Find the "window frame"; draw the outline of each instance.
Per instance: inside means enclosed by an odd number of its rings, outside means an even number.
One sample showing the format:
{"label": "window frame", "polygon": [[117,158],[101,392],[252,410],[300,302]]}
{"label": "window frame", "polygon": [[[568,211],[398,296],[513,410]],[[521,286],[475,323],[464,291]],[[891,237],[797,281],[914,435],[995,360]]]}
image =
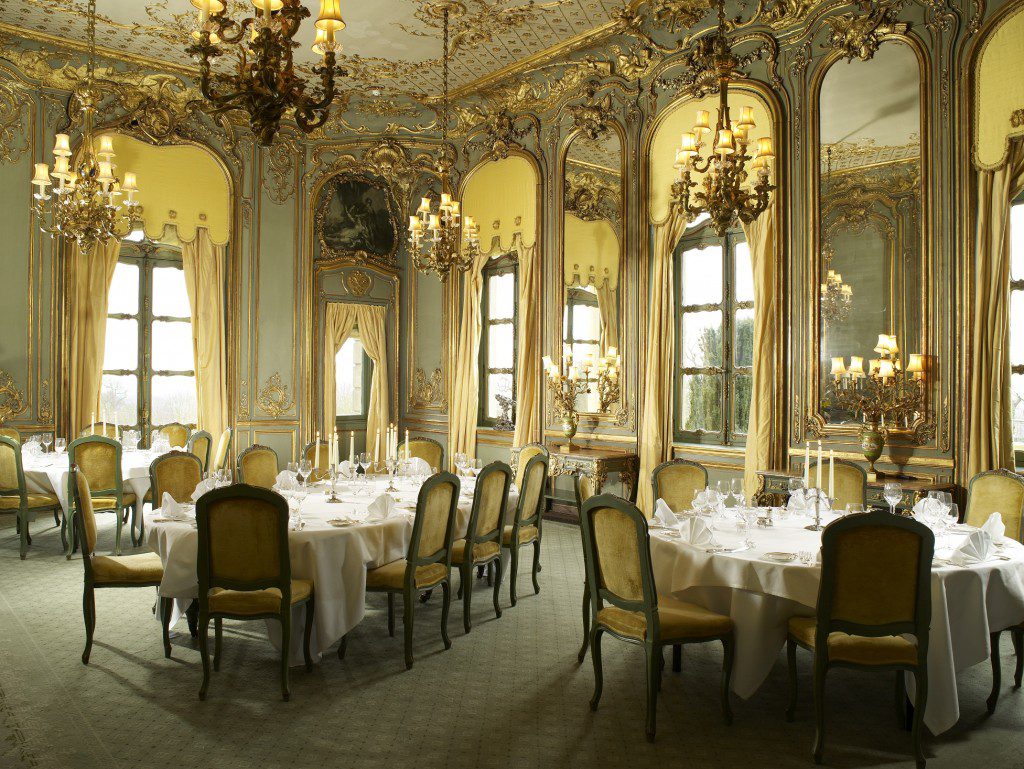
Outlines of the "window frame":
{"label": "window frame", "polygon": [[[362,357],[362,410],[360,414],[350,414],[346,415],[336,414],[335,424],[337,430],[350,431],[355,429],[364,428],[367,420],[373,369],[373,362],[368,355],[362,343],[358,325],[353,327],[352,336],[359,340]],[[335,385],[337,388],[337,370],[335,376]],[[336,404],[337,395],[336,391],[333,395]]]}
{"label": "window frame", "polygon": [[[102,378],[107,375],[118,376],[137,376],[137,420],[135,424],[119,427],[138,430],[144,441],[149,441],[153,433],[174,422],[155,424],[151,423],[152,405],[152,380],[154,376],[190,376],[198,384],[198,375],[194,365],[191,370],[152,369],[152,326],[154,322],[187,323],[192,324],[191,307],[189,316],[176,316],[154,315],[153,310],[153,271],[157,268],[171,268],[183,270],[183,262],[180,250],[168,245],[146,241],[132,244],[134,253],[124,253],[123,246],[117,262],[138,266],[139,272],[139,291],[137,313],[107,313],[106,320],[136,320],[138,330],[138,351],[135,369],[102,369],[100,389],[102,394]],[[198,426],[195,422],[184,423],[193,430]],[[195,398],[198,406],[198,390]]]}
{"label": "window frame", "polygon": [[[683,234],[673,254],[673,277],[675,290],[674,317],[676,339],[674,367],[673,437],[675,442],[696,445],[727,446],[745,446],[747,433],[736,428],[734,411],[738,377],[743,376],[752,377],[752,366],[736,366],[736,313],[744,309],[756,309],[754,300],[736,301],[736,247],[748,241],[740,227],[731,228],[722,236],[716,235],[708,221]],[[683,305],[683,254],[689,249],[720,245],[723,253],[722,284],[722,302],[693,305]],[[683,430],[683,376],[702,375],[716,375],[722,383],[721,408],[721,429],[717,431]],[[687,367],[683,365],[683,324],[685,314],[719,310],[722,314],[722,333],[721,366]]]}
{"label": "window frame", "polygon": [[[1008,311],[1012,311],[1014,293],[1019,292],[1024,296],[1024,276],[1015,280],[1011,271],[1009,282]],[[1014,442],[1013,447],[1015,468],[1024,468],[1024,443]],[[1021,192],[1010,204],[1011,214],[1014,208],[1024,207],[1024,192]],[[1011,366],[1011,375],[1024,375],[1024,363]],[[1010,312],[1009,323],[1011,329],[1013,326],[1012,312]],[[1011,442],[1012,440],[1012,420],[1013,414],[1011,410]],[[1011,266],[1013,261],[1011,252],[1010,259]],[[1009,350],[1009,339],[1007,343]],[[1008,218],[1008,222],[1012,221]],[[1012,246],[1012,238],[1010,241]]]}
{"label": "window frame", "polygon": [[[512,374],[512,397],[515,402],[518,396],[517,377],[518,369],[519,323],[519,290],[518,259],[514,251],[489,259],[482,272],[481,303],[481,334],[478,358],[479,385],[478,390],[478,427],[494,428],[500,420],[487,416],[489,374]],[[513,309],[511,318],[494,321],[489,319],[490,296],[488,288],[490,278],[508,274],[513,274]],[[492,368],[488,367],[489,353],[489,326],[510,324],[512,328],[513,347],[511,368]],[[515,410],[509,417],[515,423]]]}

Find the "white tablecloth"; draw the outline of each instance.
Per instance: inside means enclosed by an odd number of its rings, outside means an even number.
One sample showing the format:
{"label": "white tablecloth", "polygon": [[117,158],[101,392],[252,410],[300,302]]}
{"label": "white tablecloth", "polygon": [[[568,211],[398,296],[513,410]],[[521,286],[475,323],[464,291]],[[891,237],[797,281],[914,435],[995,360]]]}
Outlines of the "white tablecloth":
{"label": "white tablecloth", "polygon": [[[753,530],[754,548],[740,552],[711,554],[652,528],[650,548],[658,591],[730,616],[735,623],[736,653],[731,688],[740,696],[747,699],[760,687],[777,661],[787,635],[787,621],[792,615],[814,616],[820,578],[820,566],[768,561],[762,556],[767,552],[819,552],[821,534],[803,529],[809,522],[802,516],[776,522],[774,528]],[[989,659],[989,634],[1024,620],[1024,546],[1005,538],[998,552],[1001,558],[965,568],[937,564],[932,570],[932,616],[928,657],[929,691],[924,721],[934,735],[951,728],[959,718],[956,672]],[[718,540],[727,547],[741,546],[743,538],[731,521],[718,523]],[[961,533],[938,536],[935,555],[945,557],[966,535]],[[912,695],[912,677],[908,675],[908,689]]]}
{"label": "white tablecloth", "polygon": [[[68,506],[67,483],[70,468],[67,454],[48,453],[31,457],[23,454],[23,465],[28,493],[54,494],[58,497],[65,512]],[[149,468],[151,463],[158,455],[147,451],[123,451],[122,456],[122,476],[126,491],[134,492],[140,501],[150,488]]]}
{"label": "white tablecloth", "polygon": [[[292,579],[309,579],[314,583],[315,601],[314,625],[310,647],[314,659],[339,640],[362,620],[365,612],[366,570],[406,557],[411,536],[418,486],[410,481],[398,481],[399,493],[394,494],[399,506],[390,517],[382,521],[366,521],[366,506],[386,488],[386,480],[374,479],[370,482],[371,495],[357,496],[352,493],[357,487],[338,483],[339,504],[328,503],[322,491],[312,492],[302,504],[303,530],[289,530]],[[159,554],[164,565],[164,575],[159,591],[160,596],[180,599],[195,599],[198,590],[197,571],[198,534],[192,522],[159,522],[160,511],[156,509],[150,519],[147,538],[149,546]],[[472,501],[471,482],[463,481],[455,528],[455,539],[463,537],[467,530]],[[293,665],[302,664],[303,608],[298,606],[293,612],[290,658]],[[339,518],[364,518],[362,523],[341,528],[332,527],[327,520]],[[275,646],[280,648],[280,626],[276,621],[267,621],[268,634]],[[511,516],[517,497],[514,492],[510,496],[507,514]]]}

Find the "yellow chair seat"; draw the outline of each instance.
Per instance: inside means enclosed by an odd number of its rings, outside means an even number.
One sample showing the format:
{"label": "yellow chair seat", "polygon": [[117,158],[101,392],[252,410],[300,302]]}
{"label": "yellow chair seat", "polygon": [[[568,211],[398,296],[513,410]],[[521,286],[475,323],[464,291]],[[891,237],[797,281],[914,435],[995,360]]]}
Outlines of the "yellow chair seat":
{"label": "yellow chair seat", "polygon": [[[495,540],[476,544],[473,549],[473,563],[482,562],[488,560],[499,554],[501,548]],[[465,556],[466,543],[466,539],[460,539],[453,544],[452,553],[452,562],[458,564],[462,564]]]}
{"label": "yellow chair seat", "polygon": [[109,583],[159,583],[163,576],[163,566],[160,558],[155,552],[123,556],[105,556],[93,555],[91,560],[94,579],[96,584]]}
{"label": "yellow chair seat", "polygon": [[[367,587],[372,588],[398,590],[403,590],[407,564],[407,559],[400,559],[375,569],[370,569],[367,573]],[[448,572],[445,563],[434,563],[417,567],[415,578],[415,588],[422,589],[438,584],[447,576]]]}
{"label": "yellow chair seat", "polygon": [[[40,508],[50,508],[59,506],[60,503],[56,496],[45,494],[33,494],[31,493],[27,495],[27,505],[29,509]],[[21,503],[20,496],[6,496],[0,496],[0,510],[9,510],[18,509]]]}
{"label": "yellow chair seat", "polygon": [[[212,588],[209,594],[209,608],[211,613],[222,613],[238,615],[253,615],[279,613],[281,609],[282,594],[278,588],[270,588],[261,590],[241,591],[219,588]],[[291,582],[291,604],[297,604],[309,598],[314,587],[310,580],[294,579]]]}
{"label": "yellow chair seat", "polygon": [[[537,539],[538,533],[537,527],[533,525],[521,527],[519,531],[518,541],[520,545],[528,543]],[[507,547],[511,546],[513,526],[506,526],[503,531],[502,538],[502,545]]]}
{"label": "yellow chair seat", "polygon": [[[116,498],[113,496],[92,496],[93,505],[95,510],[113,510],[116,504]],[[134,504],[136,500],[136,495],[132,492],[124,492],[122,495],[122,505],[127,506]]]}
{"label": "yellow chair seat", "polygon": [[[828,655],[830,660],[869,666],[874,665],[917,665],[917,644],[900,636],[887,636],[877,637],[857,636],[839,632],[832,632],[828,639]],[[789,634],[799,643],[813,650],[815,645],[816,618],[792,617],[788,624]]]}
{"label": "yellow chair seat", "polygon": [[[694,604],[681,601],[665,596],[658,596],[658,612],[662,642],[677,639],[711,638],[728,634],[734,629],[731,618],[716,613]],[[596,615],[598,624],[622,636],[644,640],[647,636],[647,627],[646,618],[642,612],[633,612],[613,606],[606,606]]]}

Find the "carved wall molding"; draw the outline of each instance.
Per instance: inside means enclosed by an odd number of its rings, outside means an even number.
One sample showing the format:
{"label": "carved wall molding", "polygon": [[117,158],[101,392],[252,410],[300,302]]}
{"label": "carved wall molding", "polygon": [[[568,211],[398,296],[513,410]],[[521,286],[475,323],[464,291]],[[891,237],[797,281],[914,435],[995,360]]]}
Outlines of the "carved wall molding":
{"label": "carved wall molding", "polygon": [[436,408],[445,413],[448,407],[444,384],[444,376],[441,368],[436,368],[429,376],[423,368],[417,367],[413,373],[410,391],[410,408],[417,409]]}
{"label": "carved wall molding", "polygon": [[898,15],[904,4],[904,0],[894,2],[869,0],[857,0],[862,14],[850,13],[825,18],[825,23],[831,27],[826,46],[840,51],[847,60],[858,58],[865,61],[872,58],[886,35],[905,34],[909,29],[909,23],[897,21]]}
{"label": "carved wall molding", "polygon": [[274,372],[258,392],[256,400],[256,407],[262,412],[272,418],[277,419],[284,413],[293,408],[295,404],[294,397],[289,394],[289,386],[283,383],[279,372]]}
{"label": "carved wall molding", "polygon": [[17,388],[11,374],[4,370],[0,370],[0,424],[10,420],[25,412],[27,408],[23,391]]}
{"label": "carved wall molding", "polygon": [[272,146],[264,150],[267,161],[267,173],[263,177],[263,184],[268,196],[274,203],[283,204],[293,197],[296,191],[295,175],[296,165],[303,152],[301,141],[296,137],[287,137],[279,135]]}
{"label": "carved wall molding", "polygon": [[362,297],[368,294],[373,285],[373,277],[368,273],[361,270],[354,270],[347,273],[344,279],[346,288],[348,289],[349,293],[356,297]]}

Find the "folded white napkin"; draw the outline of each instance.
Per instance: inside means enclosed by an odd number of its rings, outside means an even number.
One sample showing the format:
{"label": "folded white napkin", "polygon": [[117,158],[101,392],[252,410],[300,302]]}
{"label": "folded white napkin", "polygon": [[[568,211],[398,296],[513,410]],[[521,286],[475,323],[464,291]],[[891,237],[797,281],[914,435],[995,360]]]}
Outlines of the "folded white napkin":
{"label": "folded white napkin", "polygon": [[693,503],[693,507],[698,510],[709,509],[718,505],[718,498],[716,492],[707,487],[695,496]]}
{"label": "folded white napkin", "polygon": [[294,484],[294,476],[288,471],[280,471],[275,478],[275,483],[272,488],[276,491],[287,490],[293,488]]}
{"label": "folded white napkin", "polygon": [[161,499],[160,510],[161,516],[170,519],[185,520],[186,516],[182,507],[168,492],[164,492]]}
{"label": "folded white napkin", "polygon": [[350,474],[354,469],[352,464],[347,460],[342,460],[337,467],[339,473],[346,476]]}
{"label": "folded white napkin", "polygon": [[685,521],[681,528],[681,535],[684,541],[692,545],[700,547],[710,544],[712,540],[712,531],[706,522],[699,517],[694,516]]}
{"label": "folded white napkin", "polygon": [[992,538],[995,543],[1001,541],[1005,534],[1005,526],[1000,512],[993,512],[981,527],[981,530],[987,532]]}
{"label": "folded white napkin", "polygon": [[991,534],[983,530],[978,530],[970,534],[965,540],[952,554],[949,560],[956,565],[965,566],[986,561],[993,549],[993,540]]}
{"label": "folded white napkin", "polygon": [[408,461],[408,473],[415,475],[422,475],[427,476],[431,474],[431,467],[425,460],[419,457],[411,457]]}
{"label": "folded white napkin", "polygon": [[192,495],[193,502],[197,502],[199,498],[209,491],[210,491],[216,488],[216,482],[213,478],[202,480],[198,483],[195,490]]}
{"label": "folded white napkin", "polygon": [[663,499],[659,498],[656,502],[654,520],[663,527],[668,528],[673,528],[678,526],[679,522],[678,518],[668,505]]}
{"label": "folded white napkin", "polygon": [[912,511],[915,516],[926,517],[943,514],[945,513],[945,507],[936,499],[928,497],[920,500],[914,505]]}
{"label": "folded white napkin", "polygon": [[804,491],[803,489],[796,489],[790,493],[789,499],[787,505],[788,510],[801,511],[805,508],[806,503]]}
{"label": "folded white napkin", "polygon": [[396,507],[396,501],[388,494],[381,494],[367,506],[368,515],[366,520],[383,520],[389,517]]}

